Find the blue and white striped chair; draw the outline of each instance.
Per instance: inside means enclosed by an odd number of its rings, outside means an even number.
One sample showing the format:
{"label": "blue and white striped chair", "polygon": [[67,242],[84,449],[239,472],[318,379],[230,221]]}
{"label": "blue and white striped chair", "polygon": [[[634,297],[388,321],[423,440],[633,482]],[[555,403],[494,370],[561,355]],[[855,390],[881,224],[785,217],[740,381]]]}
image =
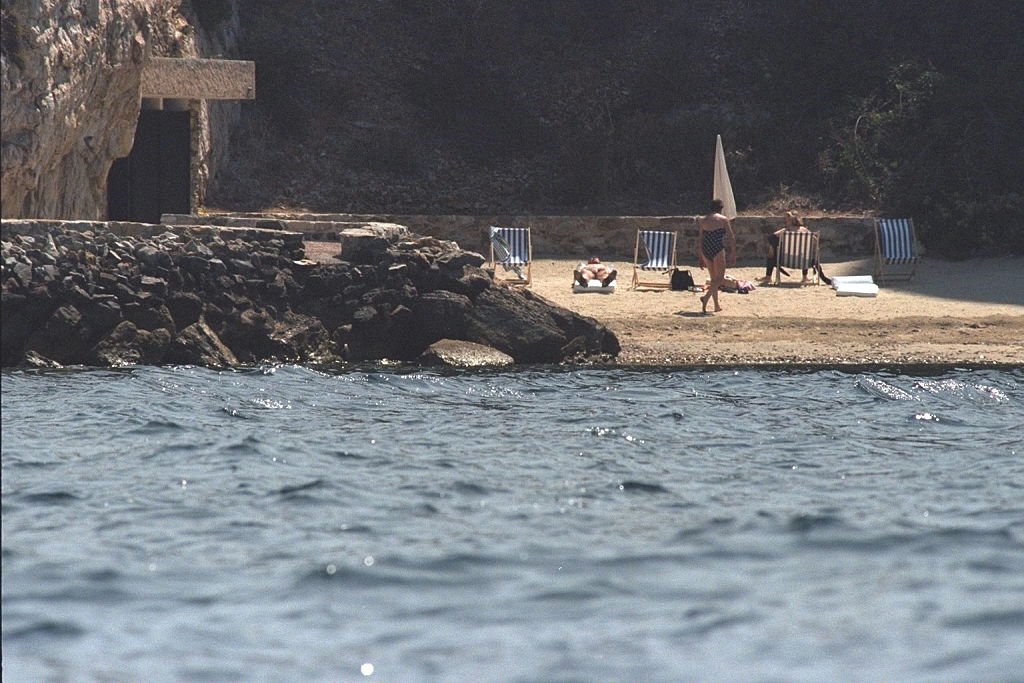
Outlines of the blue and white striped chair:
{"label": "blue and white striped chair", "polygon": [[504,278],[505,282],[514,285],[528,286],[531,282],[532,245],[530,232],[530,228],[508,228],[491,226],[489,231],[490,249],[490,262],[495,269],[500,264],[506,272],[511,271],[516,276]]}
{"label": "blue and white striped chair", "polygon": [[634,269],[632,281],[632,290],[641,287],[666,289],[670,287],[670,279],[646,280],[641,280],[641,272],[660,271],[664,275],[669,275],[676,266],[676,254],[677,232],[645,230],[638,230],[634,255]]}
{"label": "blue and white striped chair", "polygon": [[820,234],[816,232],[808,232],[788,230],[783,230],[779,236],[779,242],[776,251],[776,265],[774,279],[774,284],[780,284],[781,268],[808,270],[813,272],[812,284],[819,284],[820,282],[817,266],[819,258],[820,244]]}
{"label": "blue and white striped chair", "polygon": [[875,278],[884,284],[885,280],[910,280],[914,275],[918,259],[916,238],[912,219],[879,218],[875,220]]}

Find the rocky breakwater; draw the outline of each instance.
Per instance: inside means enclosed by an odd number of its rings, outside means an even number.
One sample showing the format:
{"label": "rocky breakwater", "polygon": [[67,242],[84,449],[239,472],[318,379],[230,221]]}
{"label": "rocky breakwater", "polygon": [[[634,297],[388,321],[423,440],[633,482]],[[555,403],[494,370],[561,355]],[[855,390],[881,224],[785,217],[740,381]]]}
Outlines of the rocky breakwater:
{"label": "rocky breakwater", "polygon": [[389,359],[404,361],[438,358],[427,349],[440,340],[458,340],[483,345],[507,354],[518,364],[612,359],[620,351],[616,337],[600,323],[555,306],[528,291],[514,290],[495,282],[479,254],[462,250],[454,243],[409,234],[404,228],[357,229],[345,235],[343,261],[326,264],[306,260],[301,234],[273,230],[83,222],[8,220],[2,222],[2,366],[56,367],[66,365],[117,366],[139,364],[188,364],[221,367],[277,362],[331,364]]}

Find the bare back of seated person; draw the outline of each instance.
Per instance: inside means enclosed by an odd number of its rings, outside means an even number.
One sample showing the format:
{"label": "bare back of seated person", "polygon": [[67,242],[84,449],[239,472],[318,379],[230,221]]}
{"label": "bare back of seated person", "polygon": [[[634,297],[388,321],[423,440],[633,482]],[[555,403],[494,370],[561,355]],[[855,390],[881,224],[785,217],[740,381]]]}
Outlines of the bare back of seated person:
{"label": "bare back of seated person", "polygon": [[[811,231],[803,225],[803,221],[795,211],[786,211],[784,227],[769,235],[766,262],[766,273],[764,277],[758,279],[759,283],[765,284],[771,281],[772,273],[775,267],[775,255],[782,233],[789,232],[806,233]],[[803,270],[802,283],[809,282],[807,270]],[[787,272],[780,268],[781,273],[788,276]]]}
{"label": "bare back of seated person", "polygon": [[789,232],[806,233],[811,232],[809,229],[802,225],[800,226],[792,227],[788,227],[775,231],[774,235],[778,237],[782,235],[785,232]]}

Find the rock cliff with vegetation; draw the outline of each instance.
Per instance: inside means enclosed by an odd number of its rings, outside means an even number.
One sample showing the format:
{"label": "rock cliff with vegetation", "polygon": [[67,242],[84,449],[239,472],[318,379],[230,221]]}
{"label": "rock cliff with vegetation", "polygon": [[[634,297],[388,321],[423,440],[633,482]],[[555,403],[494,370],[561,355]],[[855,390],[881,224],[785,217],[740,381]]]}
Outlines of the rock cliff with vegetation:
{"label": "rock cliff with vegetation", "polygon": [[[473,0],[341,2],[315,0],[123,0],[77,2],[6,0],[2,3],[3,216],[102,218],[107,169],[132,144],[140,67],[147,55],[242,58],[257,62],[257,100],[246,104],[223,167],[211,170],[207,206],[237,211],[276,209],[389,214],[692,214],[702,211],[709,195],[714,135],[722,134],[741,211],[774,213],[786,208],[912,215],[931,254],[1024,253],[1024,87],[1018,73],[1024,58],[1024,3],[959,0],[861,0],[855,3],[741,0],[649,1],[591,0],[492,2]],[[201,168],[199,198],[208,189]]]}
{"label": "rock cliff with vegetation", "polygon": [[777,214],[786,208],[913,215],[930,254],[1024,253],[1024,86],[1018,72],[1024,60],[1024,3],[919,0],[824,3],[813,0],[698,0],[694,2],[596,0],[485,2],[474,0],[345,2],[306,0],[255,0],[244,4],[240,56],[258,62],[258,100],[247,107],[232,149],[232,162],[209,198],[219,209],[248,210],[279,207],[320,211],[411,214],[691,214],[703,211],[710,192],[714,135],[722,134],[740,210]]}

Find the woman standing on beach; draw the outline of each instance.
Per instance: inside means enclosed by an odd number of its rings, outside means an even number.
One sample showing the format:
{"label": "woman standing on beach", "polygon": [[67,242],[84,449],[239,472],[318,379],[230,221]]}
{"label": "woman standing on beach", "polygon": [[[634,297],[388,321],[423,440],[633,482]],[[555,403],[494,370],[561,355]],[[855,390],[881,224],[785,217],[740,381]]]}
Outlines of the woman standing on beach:
{"label": "woman standing on beach", "polygon": [[698,267],[708,269],[711,279],[708,292],[701,298],[702,310],[705,314],[709,299],[714,299],[714,311],[719,312],[723,310],[719,304],[718,292],[724,282],[726,265],[736,267],[736,243],[730,220],[721,213],[723,206],[722,200],[715,199],[711,202],[709,214],[698,219],[699,233],[697,243]]}

